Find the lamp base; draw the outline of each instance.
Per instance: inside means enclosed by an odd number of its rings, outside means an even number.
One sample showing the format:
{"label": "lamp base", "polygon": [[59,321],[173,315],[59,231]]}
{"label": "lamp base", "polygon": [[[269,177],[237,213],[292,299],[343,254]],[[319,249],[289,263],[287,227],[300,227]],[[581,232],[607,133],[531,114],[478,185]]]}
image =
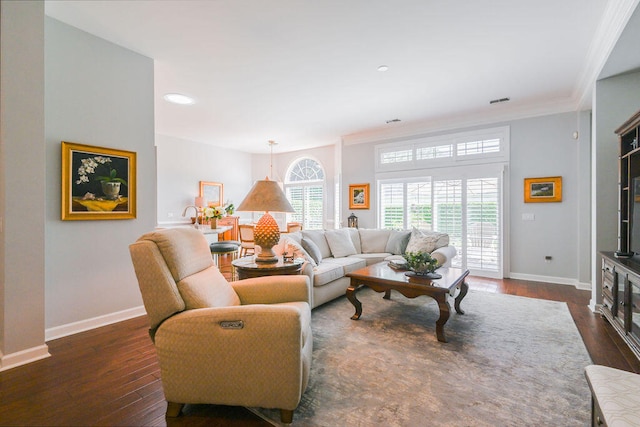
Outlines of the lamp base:
{"label": "lamp base", "polygon": [[277,263],[279,260],[279,258],[273,250],[272,248],[265,248],[261,246],[261,251],[255,258],[255,262],[260,263]]}

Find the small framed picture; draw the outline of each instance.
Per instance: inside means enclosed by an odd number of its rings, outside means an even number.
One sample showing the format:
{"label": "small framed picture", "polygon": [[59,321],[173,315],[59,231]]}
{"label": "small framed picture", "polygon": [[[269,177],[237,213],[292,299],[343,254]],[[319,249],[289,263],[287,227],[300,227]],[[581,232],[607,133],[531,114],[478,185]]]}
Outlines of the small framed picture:
{"label": "small framed picture", "polygon": [[370,184],[366,183],[367,184],[349,184],[349,209],[369,209],[370,205]]}
{"label": "small framed picture", "polygon": [[529,178],[524,178],[524,199],[525,203],[548,202],[562,202],[562,177],[557,176],[555,177]]}
{"label": "small framed picture", "polygon": [[62,142],[61,216],[61,220],[97,220],[130,219],[136,218],[136,153],[128,151],[86,145],[68,142]]}
{"label": "small framed picture", "polygon": [[199,196],[203,198],[206,204],[210,207],[222,206],[223,202],[223,184],[218,182],[212,182],[200,181],[200,189]]}

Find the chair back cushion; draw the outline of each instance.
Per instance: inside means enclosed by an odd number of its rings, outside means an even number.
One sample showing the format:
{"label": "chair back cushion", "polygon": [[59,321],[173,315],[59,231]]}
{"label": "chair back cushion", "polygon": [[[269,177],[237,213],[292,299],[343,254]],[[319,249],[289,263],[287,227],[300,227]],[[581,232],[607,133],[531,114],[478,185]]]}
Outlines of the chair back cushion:
{"label": "chair back cushion", "polygon": [[224,278],[214,264],[207,240],[200,232],[194,229],[174,229],[161,230],[145,234],[129,247],[144,303],[151,325],[151,329],[155,329],[161,322],[175,313],[186,309],[232,305],[239,305],[239,298],[231,286]]}
{"label": "chair back cushion", "polygon": [[240,305],[240,299],[232,287],[220,272],[217,267],[212,266],[202,271],[186,277],[177,283],[178,289],[185,303],[187,310],[201,308],[220,307]]}
{"label": "chair back cushion", "polygon": [[184,278],[214,265],[208,242],[202,233],[197,230],[190,228],[174,228],[172,229],[165,229],[145,234],[138,240],[149,240],[155,242],[167,265],[175,281],[178,282]]}
{"label": "chair back cushion", "polygon": [[139,240],[129,246],[131,257],[151,329],[153,330],[159,326],[162,321],[176,313],[185,310],[185,304],[174,280],[156,244],[148,240]]}

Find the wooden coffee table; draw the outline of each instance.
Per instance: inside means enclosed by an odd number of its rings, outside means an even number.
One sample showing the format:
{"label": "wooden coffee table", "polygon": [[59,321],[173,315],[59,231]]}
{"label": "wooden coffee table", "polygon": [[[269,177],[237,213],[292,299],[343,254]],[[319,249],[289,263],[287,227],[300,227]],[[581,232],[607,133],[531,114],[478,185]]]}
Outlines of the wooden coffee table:
{"label": "wooden coffee table", "polygon": [[454,307],[457,313],[464,314],[460,306],[461,301],[467,295],[468,286],[464,279],[469,275],[469,271],[456,268],[446,267],[439,268],[436,272],[442,275],[441,279],[431,280],[423,278],[415,278],[406,276],[404,271],[395,270],[388,266],[388,262],[382,262],[359,269],[347,274],[351,280],[350,285],[346,291],[346,296],[355,308],[355,314],[350,318],[357,321],[362,313],[362,305],[356,296],[356,291],[362,286],[368,287],[377,292],[386,292],[383,298],[390,299],[391,290],[395,290],[408,298],[415,298],[422,295],[430,296],[437,301],[441,315],[436,322],[436,334],[438,341],[447,342],[444,331],[444,326],[450,316],[450,307],[447,296],[454,294],[457,287],[460,291],[454,301]]}

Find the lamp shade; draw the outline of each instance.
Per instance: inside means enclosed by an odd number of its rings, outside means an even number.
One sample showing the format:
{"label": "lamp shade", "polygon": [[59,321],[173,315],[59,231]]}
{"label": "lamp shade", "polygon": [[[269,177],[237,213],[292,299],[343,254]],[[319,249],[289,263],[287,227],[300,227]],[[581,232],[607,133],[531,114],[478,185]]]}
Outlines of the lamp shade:
{"label": "lamp shade", "polygon": [[258,262],[273,263],[278,261],[278,256],[274,253],[273,248],[278,243],[280,236],[278,224],[268,212],[295,212],[282,190],[276,181],[272,181],[267,178],[256,182],[247,195],[237,208],[238,211],[264,211],[265,213],[259,220],[254,229],[254,240],[256,245],[260,246],[261,250],[255,260]]}
{"label": "lamp shade", "polygon": [[276,181],[272,181],[267,178],[264,180],[258,180],[251,189],[245,198],[238,207],[236,211],[255,211],[278,212],[295,212],[279,185]]}

